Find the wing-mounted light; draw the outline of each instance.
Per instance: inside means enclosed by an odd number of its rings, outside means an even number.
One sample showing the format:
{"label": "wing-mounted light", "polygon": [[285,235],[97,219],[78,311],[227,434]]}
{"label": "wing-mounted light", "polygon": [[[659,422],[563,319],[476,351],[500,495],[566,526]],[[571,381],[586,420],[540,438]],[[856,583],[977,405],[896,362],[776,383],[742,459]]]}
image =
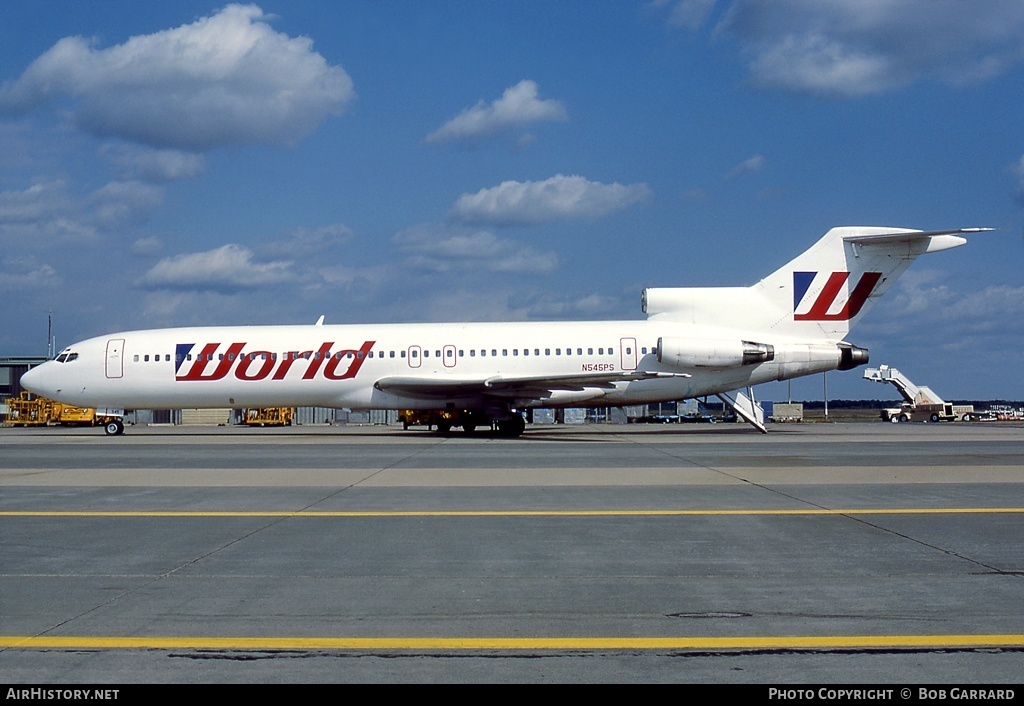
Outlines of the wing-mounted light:
{"label": "wing-mounted light", "polygon": [[775,360],[775,347],[769,344],[741,340],[662,337],[658,342],[658,361],[666,365],[683,368],[700,367],[726,368],[758,364]]}

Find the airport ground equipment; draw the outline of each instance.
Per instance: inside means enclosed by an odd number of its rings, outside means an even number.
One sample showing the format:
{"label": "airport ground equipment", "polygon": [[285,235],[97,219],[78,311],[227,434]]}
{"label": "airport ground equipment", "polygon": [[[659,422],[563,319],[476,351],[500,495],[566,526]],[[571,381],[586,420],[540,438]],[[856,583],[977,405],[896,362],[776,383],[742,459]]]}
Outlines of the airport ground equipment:
{"label": "airport ground equipment", "polygon": [[964,421],[1018,421],[1024,419],[1024,409],[1018,409],[1006,404],[993,404],[986,410],[976,411],[972,411],[962,416]]}
{"label": "airport ground equipment", "polygon": [[441,432],[447,432],[454,426],[459,426],[460,411],[454,410],[420,410],[406,409],[399,412],[398,420],[406,431],[410,426],[427,426],[429,430],[435,427]]}
{"label": "airport ground equipment", "polygon": [[293,422],[295,414],[295,408],[291,407],[273,407],[269,408],[250,408],[245,410],[245,424],[251,426],[291,426]]}
{"label": "airport ground equipment", "polygon": [[803,403],[785,403],[775,402],[773,410],[770,419],[775,422],[802,422],[804,417],[804,407]]}
{"label": "airport ground equipment", "polygon": [[923,421],[928,422],[953,421],[959,418],[967,419],[973,411],[973,405],[956,405],[946,402],[928,387],[916,385],[898,370],[887,365],[883,365],[878,368],[867,368],[863,374],[864,379],[891,384],[897,388],[904,400],[900,407],[883,409],[880,414],[883,420],[892,422]]}
{"label": "airport ground equipment", "polygon": [[90,426],[105,425],[114,421],[114,417],[99,414],[95,408],[76,407],[58,402],[23,391],[19,396],[7,399],[8,414],[7,423],[16,426],[46,426],[52,424],[67,426]]}
{"label": "airport ground equipment", "polygon": [[6,400],[8,412],[7,423],[14,426],[44,426],[49,423],[52,402],[44,398],[38,397],[27,392],[21,392],[19,396],[10,398]]}

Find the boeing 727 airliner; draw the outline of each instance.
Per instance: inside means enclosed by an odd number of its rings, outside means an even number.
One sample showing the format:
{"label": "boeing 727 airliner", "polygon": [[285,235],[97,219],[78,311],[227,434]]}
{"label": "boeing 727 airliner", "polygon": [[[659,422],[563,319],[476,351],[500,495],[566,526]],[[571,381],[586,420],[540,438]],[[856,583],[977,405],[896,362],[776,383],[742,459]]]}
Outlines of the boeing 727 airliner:
{"label": "boeing 727 airliner", "polygon": [[122,434],[124,409],[315,406],[358,409],[457,410],[464,430],[492,424],[504,435],[517,436],[526,429],[521,410],[531,407],[601,407],[643,404],[718,395],[746,420],[764,432],[763,415],[747,390],[756,384],[857,367],[868,362],[868,351],[845,340],[850,328],[918,256],[963,245],[965,234],[991,230],[979,228],[928,232],[884,227],[835,227],[793,261],[750,287],[648,288],[642,294],[644,321],[343,325],[312,325],[182,328],[123,332],[89,339],[65,348],[57,357],[27,372],[20,381],[28,391],[75,406],[95,408],[109,419],[107,434]]}

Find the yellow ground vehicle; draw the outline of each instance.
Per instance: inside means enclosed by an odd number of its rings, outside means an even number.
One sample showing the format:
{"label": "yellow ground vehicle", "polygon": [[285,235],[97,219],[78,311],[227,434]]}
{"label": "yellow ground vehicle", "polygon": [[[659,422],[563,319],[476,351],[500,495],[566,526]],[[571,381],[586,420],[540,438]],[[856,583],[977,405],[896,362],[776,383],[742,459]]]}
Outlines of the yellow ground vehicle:
{"label": "yellow ground vehicle", "polygon": [[43,398],[34,397],[29,392],[22,392],[19,397],[9,398],[6,402],[8,410],[7,423],[17,426],[42,426],[48,424],[52,410],[52,402]]}
{"label": "yellow ground vehicle", "polygon": [[89,408],[72,407],[58,402],[52,402],[51,421],[67,426],[92,426],[99,423],[95,409]]}
{"label": "yellow ground vehicle", "polygon": [[16,398],[7,399],[8,413],[7,423],[16,426],[45,426],[51,424],[57,424],[65,426],[88,426],[103,425],[115,418],[98,415],[95,409],[69,406],[46,398],[38,397],[24,391]]}
{"label": "yellow ground vehicle", "polygon": [[245,424],[252,426],[290,426],[293,422],[295,413],[295,409],[290,407],[284,407],[278,408],[251,408],[245,410]]}

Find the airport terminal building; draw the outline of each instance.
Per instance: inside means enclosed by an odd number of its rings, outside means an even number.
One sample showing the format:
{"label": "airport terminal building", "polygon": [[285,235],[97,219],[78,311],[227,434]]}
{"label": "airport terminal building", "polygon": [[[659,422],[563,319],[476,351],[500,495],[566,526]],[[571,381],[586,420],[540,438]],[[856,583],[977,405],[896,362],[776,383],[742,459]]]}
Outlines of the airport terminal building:
{"label": "airport terminal building", "polygon": [[6,409],[5,400],[12,397],[17,397],[22,391],[20,384],[20,377],[31,368],[46,362],[48,358],[44,356],[5,356],[0,358],[0,415],[6,418]]}

